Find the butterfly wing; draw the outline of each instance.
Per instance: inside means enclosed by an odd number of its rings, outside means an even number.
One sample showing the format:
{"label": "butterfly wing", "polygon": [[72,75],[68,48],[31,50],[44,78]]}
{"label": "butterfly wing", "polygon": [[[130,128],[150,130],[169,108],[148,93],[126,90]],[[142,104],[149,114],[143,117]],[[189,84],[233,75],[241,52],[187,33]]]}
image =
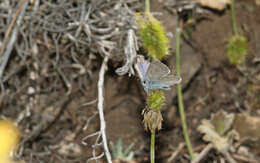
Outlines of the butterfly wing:
{"label": "butterfly wing", "polygon": [[144,80],[146,75],[146,74],[148,70],[150,64],[151,63],[143,59],[142,60],[138,60],[137,64],[138,66],[139,71],[140,71],[143,78]]}
{"label": "butterfly wing", "polygon": [[162,84],[171,86],[175,84],[179,84],[182,80],[182,78],[174,75],[169,75],[162,77],[160,81]]}
{"label": "butterfly wing", "polygon": [[153,90],[160,89],[169,90],[172,85],[180,83],[182,79],[181,78],[171,74],[169,68],[164,64],[158,60],[153,60],[151,64],[150,64],[146,73],[144,85],[146,90]]}
{"label": "butterfly wing", "polygon": [[178,77],[173,75],[170,75],[162,77],[160,80],[154,80],[149,82],[149,89],[153,90],[158,89],[170,90],[172,85],[177,84],[179,84],[181,81],[182,80],[181,77]]}
{"label": "butterfly wing", "polygon": [[155,80],[159,80],[163,77],[168,75],[170,72],[169,68],[164,64],[157,59],[153,60],[151,64],[150,64],[146,73],[145,79],[148,80],[154,81]]}

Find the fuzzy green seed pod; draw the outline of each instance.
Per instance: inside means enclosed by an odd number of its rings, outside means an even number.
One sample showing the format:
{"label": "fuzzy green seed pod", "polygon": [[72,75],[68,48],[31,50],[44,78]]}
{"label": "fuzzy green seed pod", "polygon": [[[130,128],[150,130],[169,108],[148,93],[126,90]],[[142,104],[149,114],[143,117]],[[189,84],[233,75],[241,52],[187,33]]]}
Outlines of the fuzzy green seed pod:
{"label": "fuzzy green seed pod", "polygon": [[146,50],[148,54],[151,58],[155,58],[160,60],[164,58],[169,53],[168,38],[167,38],[163,27],[157,19],[153,17],[150,13],[146,12],[142,17],[140,14],[136,14],[136,21],[138,25],[138,32],[141,38],[143,45]]}
{"label": "fuzzy green seed pod", "polygon": [[227,51],[228,58],[230,63],[236,65],[238,65],[244,63],[248,50],[247,45],[247,40],[244,36],[238,35],[234,35],[228,38]]}
{"label": "fuzzy green seed pod", "polygon": [[154,91],[149,93],[147,99],[147,107],[151,110],[152,110],[156,111],[161,110],[165,103],[165,97],[163,91],[159,90],[158,91]]}

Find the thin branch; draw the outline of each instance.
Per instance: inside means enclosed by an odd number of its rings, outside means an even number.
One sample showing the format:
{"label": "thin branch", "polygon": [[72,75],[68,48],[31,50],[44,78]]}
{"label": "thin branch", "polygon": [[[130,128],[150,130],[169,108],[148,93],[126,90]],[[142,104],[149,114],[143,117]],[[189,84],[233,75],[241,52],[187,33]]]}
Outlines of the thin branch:
{"label": "thin branch", "polygon": [[184,148],[185,144],[184,143],[180,143],[177,148],[167,160],[168,163],[175,161],[174,160],[183,148]]}
{"label": "thin branch", "polygon": [[136,52],[138,49],[137,41],[134,30],[129,28],[128,33],[126,45],[124,49],[124,53],[126,58],[125,64],[121,67],[116,70],[116,73],[119,75],[125,75],[127,72],[129,76],[134,75],[135,75],[135,73],[133,69],[133,65],[136,63],[136,59],[137,55]]}
{"label": "thin branch", "polygon": [[213,150],[214,145],[213,147],[213,144],[209,143],[211,144],[209,144],[204,148],[200,154],[195,157],[195,159],[190,163],[199,163],[208,153],[212,148]]}
{"label": "thin branch", "polygon": [[100,135],[100,131],[93,133],[83,138],[81,143],[86,146],[88,145],[87,140],[92,137],[98,135]]}
{"label": "thin branch", "polygon": [[105,72],[107,68],[106,66],[108,61],[109,56],[107,54],[104,59],[99,73],[98,88],[98,109],[100,121],[100,131],[102,135],[103,145],[104,150],[108,163],[112,163],[111,156],[111,155],[108,148],[106,134],[105,130],[106,126],[105,120],[104,117],[103,107],[104,101],[103,92],[104,78]]}
{"label": "thin branch", "polygon": [[96,103],[97,101],[97,99],[93,100],[92,101],[81,104],[80,107],[83,107],[91,105]]}
{"label": "thin branch", "polygon": [[86,130],[88,127],[90,122],[97,114],[97,112],[95,113],[89,118],[88,119],[86,123],[83,128],[83,130]]}
{"label": "thin branch", "polygon": [[254,159],[248,158],[244,156],[238,154],[234,154],[232,155],[235,159],[240,160],[244,162],[251,163],[259,163],[259,161]]}
{"label": "thin branch", "polygon": [[223,154],[228,162],[231,163],[237,163],[236,160],[233,159],[229,152],[227,152]]}
{"label": "thin branch", "polygon": [[98,156],[96,156],[91,158],[87,160],[87,163],[91,161],[99,159],[103,157],[104,155],[104,153],[102,153]]}
{"label": "thin branch", "polygon": [[[25,10],[28,4],[28,2],[27,0],[23,0],[19,6],[11,23],[5,36],[5,38],[2,47],[0,51],[0,56],[1,60],[0,67],[0,79],[2,79],[2,76],[8,61],[12,50],[13,48],[14,43],[15,43],[18,31],[18,27],[19,27],[24,16]],[[9,35],[11,34],[9,42],[8,41]],[[11,33],[11,29],[13,29],[12,35]],[[6,47],[7,45],[6,50],[6,52],[5,49],[5,45]],[[16,25],[14,28],[13,26],[16,24]],[[17,19],[17,23],[15,23],[16,21]],[[5,52],[4,54],[4,50]],[[2,59],[1,57],[2,55]]]}
{"label": "thin branch", "polygon": [[[23,14],[19,14],[23,11],[24,14],[25,7],[26,9],[28,3],[27,2],[26,4],[27,0],[23,0],[19,5],[17,11],[16,11],[12,20],[6,32],[2,47],[0,51],[0,56],[2,56],[3,51],[4,53],[5,46],[6,46],[10,35],[12,30],[14,27],[15,23],[19,16],[20,19],[23,18]],[[17,23],[19,27],[20,23],[19,24]]]}

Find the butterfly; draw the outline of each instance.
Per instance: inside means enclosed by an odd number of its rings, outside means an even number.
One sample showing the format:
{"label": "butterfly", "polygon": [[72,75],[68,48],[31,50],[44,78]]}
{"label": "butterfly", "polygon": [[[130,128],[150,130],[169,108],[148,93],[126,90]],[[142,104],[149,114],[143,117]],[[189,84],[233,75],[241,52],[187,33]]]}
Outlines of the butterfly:
{"label": "butterfly", "polygon": [[172,74],[167,66],[157,59],[154,59],[151,63],[143,59],[142,59],[137,62],[139,70],[140,70],[142,78],[141,80],[145,90],[146,91],[159,89],[170,90],[170,86],[174,85],[175,84],[179,84],[182,80],[182,78],[174,75]]}

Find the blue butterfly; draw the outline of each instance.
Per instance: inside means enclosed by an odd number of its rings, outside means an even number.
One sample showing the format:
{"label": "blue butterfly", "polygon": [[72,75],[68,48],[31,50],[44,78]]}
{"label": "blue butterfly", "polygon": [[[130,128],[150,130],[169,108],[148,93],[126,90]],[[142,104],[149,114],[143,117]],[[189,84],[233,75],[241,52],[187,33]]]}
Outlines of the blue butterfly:
{"label": "blue butterfly", "polygon": [[157,59],[153,60],[151,63],[143,59],[138,61],[137,64],[142,76],[142,83],[144,87],[145,91],[154,90],[159,89],[170,90],[170,86],[180,83],[182,79],[181,78],[174,75],[170,74],[170,71],[168,67]]}

